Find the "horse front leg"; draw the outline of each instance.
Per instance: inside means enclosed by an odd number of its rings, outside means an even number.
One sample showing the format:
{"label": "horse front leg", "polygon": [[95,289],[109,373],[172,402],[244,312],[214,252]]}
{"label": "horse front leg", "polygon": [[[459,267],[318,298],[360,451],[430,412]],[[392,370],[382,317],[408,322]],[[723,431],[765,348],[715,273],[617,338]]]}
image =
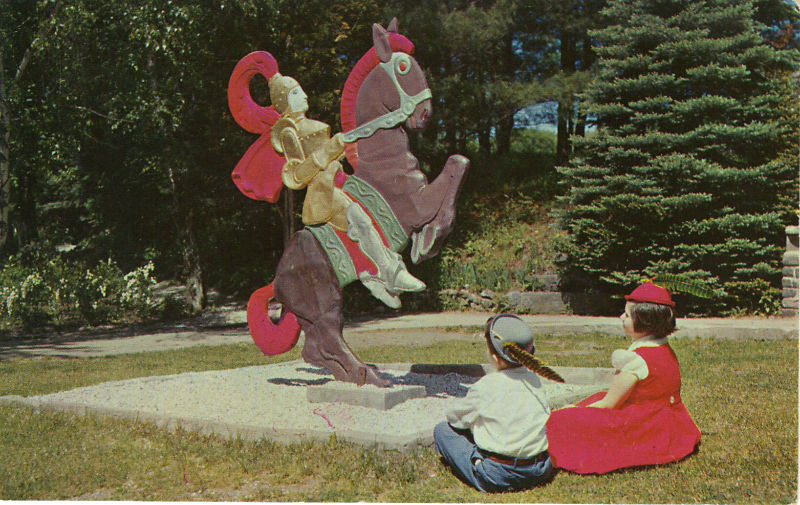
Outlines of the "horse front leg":
{"label": "horse front leg", "polygon": [[449,157],[441,173],[433,182],[422,189],[417,197],[428,205],[433,202],[436,212],[425,221],[416,224],[415,229],[412,233],[411,259],[414,264],[430,258],[436,256],[442,248],[445,239],[452,230],[455,221],[456,211],[456,203],[462,187],[470,163],[468,159],[461,155],[456,154]]}

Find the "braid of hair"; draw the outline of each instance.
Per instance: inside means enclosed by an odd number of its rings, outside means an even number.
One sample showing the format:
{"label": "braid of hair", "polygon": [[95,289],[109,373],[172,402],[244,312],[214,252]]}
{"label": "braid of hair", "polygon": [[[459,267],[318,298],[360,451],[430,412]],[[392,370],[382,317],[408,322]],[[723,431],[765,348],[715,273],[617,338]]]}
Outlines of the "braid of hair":
{"label": "braid of hair", "polygon": [[526,351],[513,342],[505,342],[503,345],[503,349],[507,351],[512,357],[524,365],[528,369],[545,378],[558,382],[565,383],[564,379],[556,372],[537,359],[531,354]]}

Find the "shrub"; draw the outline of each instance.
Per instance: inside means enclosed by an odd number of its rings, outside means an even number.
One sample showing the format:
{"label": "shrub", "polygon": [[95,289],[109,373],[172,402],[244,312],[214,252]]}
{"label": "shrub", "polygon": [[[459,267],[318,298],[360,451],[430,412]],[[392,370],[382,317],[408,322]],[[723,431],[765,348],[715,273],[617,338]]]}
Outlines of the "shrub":
{"label": "shrub", "polygon": [[465,153],[471,160],[470,171],[459,200],[455,227],[438,257],[418,265],[408,264],[411,272],[426,282],[429,292],[424,298],[434,306],[424,306],[424,310],[456,308],[432,295],[437,291],[447,289],[466,289],[474,294],[486,289],[503,293],[511,289],[529,290],[536,288],[534,275],[554,272],[556,268],[554,242],[563,232],[556,228],[548,215],[557,186],[558,177],[554,168],[556,138],[552,133],[528,129],[514,129],[510,151],[502,154],[481,155],[475,148]]}
{"label": "shrub", "polygon": [[147,317],[152,309],[153,266],[150,262],[125,274],[112,259],[101,261],[91,269],[79,261],[68,262],[59,256],[43,257],[38,253],[35,263],[29,264],[19,255],[9,259],[0,273],[0,327],[28,329],[46,324],[97,324],[126,321]]}

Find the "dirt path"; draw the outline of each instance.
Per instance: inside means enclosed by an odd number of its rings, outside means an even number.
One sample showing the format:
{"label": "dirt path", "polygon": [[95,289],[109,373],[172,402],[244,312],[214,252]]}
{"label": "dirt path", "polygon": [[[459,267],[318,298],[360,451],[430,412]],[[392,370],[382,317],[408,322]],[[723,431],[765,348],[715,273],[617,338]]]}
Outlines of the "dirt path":
{"label": "dirt path", "polygon": [[[77,357],[89,357],[141,352],[178,349],[202,345],[219,345],[251,341],[246,324],[246,313],[239,307],[229,307],[206,313],[192,320],[175,323],[162,323],[115,328],[111,327],[59,332],[55,331],[29,338],[12,338],[0,339],[0,360],[15,357],[48,356]],[[492,314],[479,312],[446,312],[353,318],[345,323],[344,337],[353,350],[379,345],[427,344],[445,340],[472,340],[479,337],[484,322]],[[749,339],[770,340],[782,338],[798,338],[798,320],[791,318],[700,318],[696,319],[679,319],[675,337],[710,337],[722,339]],[[623,335],[619,318],[558,315],[523,315],[523,319],[533,327],[535,333],[552,335],[605,333]]]}

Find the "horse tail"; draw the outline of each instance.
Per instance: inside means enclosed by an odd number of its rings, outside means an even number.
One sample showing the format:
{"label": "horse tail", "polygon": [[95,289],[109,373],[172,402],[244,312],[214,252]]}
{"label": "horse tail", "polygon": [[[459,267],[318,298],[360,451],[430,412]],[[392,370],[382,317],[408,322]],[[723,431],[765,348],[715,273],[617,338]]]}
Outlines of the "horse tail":
{"label": "horse tail", "polygon": [[258,348],[266,355],[273,356],[287,352],[295,346],[299,337],[300,327],[295,315],[286,310],[282,312],[277,322],[273,322],[268,313],[268,304],[274,297],[273,283],[254,291],[250,298],[247,307],[247,321],[250,334]]}

